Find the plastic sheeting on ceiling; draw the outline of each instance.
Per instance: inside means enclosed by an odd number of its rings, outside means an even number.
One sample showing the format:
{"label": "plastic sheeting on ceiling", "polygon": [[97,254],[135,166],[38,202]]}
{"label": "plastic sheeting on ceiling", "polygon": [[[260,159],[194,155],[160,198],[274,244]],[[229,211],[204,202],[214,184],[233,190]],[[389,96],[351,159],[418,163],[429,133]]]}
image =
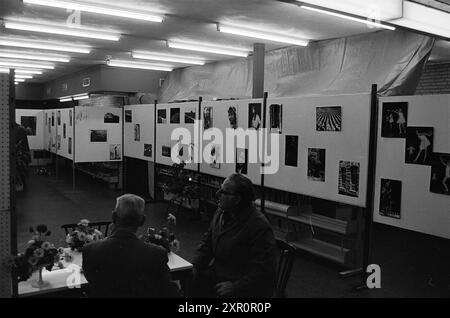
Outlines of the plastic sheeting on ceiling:
{"label": "plastic sheeting on ceiling", "polygon": [[[433,47],[434,39],[426,36],[398,31],[381,31],[374,33],[312,43],[307,47],[290,47],[268,52],[265,56],[265,90],[273,97],[280,97],[313,94],[350,94],[370,91],[372,84],[377,84],[381,96],[413,94],[420,78],[423,67]],[[197,99],[200,95],[206,100],[217,98],[252,98],[252,57],[243,58],[174,70],[168,76],[160,92],[158,102],[166,102],[180,100]]]}

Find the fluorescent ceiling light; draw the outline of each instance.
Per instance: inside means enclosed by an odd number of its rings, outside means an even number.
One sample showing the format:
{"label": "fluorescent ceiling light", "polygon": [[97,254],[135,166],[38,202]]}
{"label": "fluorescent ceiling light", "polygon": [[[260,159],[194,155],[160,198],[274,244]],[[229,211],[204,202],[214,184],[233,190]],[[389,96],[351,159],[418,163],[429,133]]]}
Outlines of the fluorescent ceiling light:
{"label": "fluorescent ceiling light", "polygon": [[239,27],[231,25],[218,24],[217,27],[220,32],[226,33],[248,37],[260,39],[268,41],[278,42],[296,45],[303,46],[307,46],[309,41],[302,39],[273,31],[269,32],[262,32],[258,30],[252,28],[244,27]]}
{"label": "fluorescent ceiling light", "polygon": [[59,42],[41,41],[37,41],[29,39],[23,38],[14,38],[0,37],[0,45],[5,46],[28,48],[47,50],[56,51],[60,51],[78,53],[89,54],[91,49],[90,47],[82,46],[77,46]]}
{"label": "fluorescent ceiling light", "polygon": [[85,95],[76,97],[74,95],[73,99],[75,100],[78,100],[89,99],[89,95]]}
{"label": "fluorescent ceiling light", "polygon": [[40,75],[44,72],[42,70],[32,69],[15,69],[15,73],[18,74],[18,73],[23,74],[29,74]]}
{"label": "fluorescent ceiling light", "polygon": [[154,52],[133,51],[135,52],[132,52],[132,57],[135,58],[140,59],[144,59],[160,61],[164,61],[178,63],[190,64],[199,65],[203,65],[205,64],[205,60],[198,58],[186,56],[169,54]]}
{"label": "fluorescent ceiling light", "polygon": [[9,69],[7,68],[0,68],[0,73],[8,73],[9,75]]}
{"label": "fluorescent ceiling light", "polygon": [[16,74],[15,76],[16,80],[17,78],[30,79],[34,77],[32,75]]}
{"label": "fluorescent ceiling light", "polygon": [[174,48],[195,51],[210,53],[217,54],[234,56],[243,57],[248,57],[250,50],[239,48],[206,43],[190,41],[173,40],[169,40],[167,43],[170,48]]}
{"label": "fluorescent ceiling light", "polygon": [[24,68],[29,68],[50,69],[54,69],[54,65],[52,64],[48,64],[29,62],[21,62],[9,60],[5,59],[6,60],[1,59],[0,62],[0,66],[6,66],[10,68],[17,68],[15,67]]}
{"label": "fluorescent ceiling light", "polygon": [[20,83],[16,82],[13,84],[17,85]]}
{"label": "fluorescent ceiling light", "polygon": [[443,37],[450,38],[450,14],[446,12],[430,8],[429,7],[408,1],[404,1],[403,12],[403,17],[399,19],[390,21],[389,22],[396,25]]}
{"label": "fluorescent ceiling light", "polygon": [[369,25],[376,27],[383,28],[390,30],[395,30],[395,27],[390,26],[382,24],[382,23],[372,21],[367,19],[357,18],[347,15],[333,12],[308,6],[302,5],[301,8],[304,9],[320,13],[337,17]]}
{"label": "fluorescent ceiling light", "polygon": [[45,54],[35,53],[31,53],[16,51],[0,51],[0,58],[26,59],[27,60],[49,61],[60,62],[69,62],[70,58],[66,56],[51,55]]}
{"label": "fluorescent ceiling light", "polygon": [[107,62],[107,65],[117,67],[132,68],[139,69],[154,70],[165,71],[169,72],[173,70],[173,66],[169,65],[159,64],[151,64],[138,62],[123,60],[111,60]]}
{"label": "fluorescent ceiling light", "polygon": [[65,102],[72,101],[72,97],[67,97],[65,98],[60,98],[59,101],[61,102]]}
{"label": "fluorescent ceiling light", "polygon": [[31,22],[22,22],[8,21],[8,20],[4,22],[5,28],[10,29],[44,33],[56,34],[68,36],[82,37],[87,38],[98,39],[103,40],[118,41],[120,37],[120,34],[107,31],[96,31],[89,29],[78,27],[69,27],[66,25],[62,25],[46,24]]}
{"label": "fluorescent ceiling light", "polygon": [[122,7],[115,7],[110,5],[106,6],[102,6],[95,4],[78,1],[50,0],[23,0],[24,3],[41,5],[46,6],[80,11],[100,14],[127,18],[159,23],[163,21],[163,16],[157,15],[153,13],[142,11],[144,10],[137,11]]}
{"label": "fluorescent ceiling light", "polygon": [[25,82],[25,79],[21,79],[15,78],[15,82]]}

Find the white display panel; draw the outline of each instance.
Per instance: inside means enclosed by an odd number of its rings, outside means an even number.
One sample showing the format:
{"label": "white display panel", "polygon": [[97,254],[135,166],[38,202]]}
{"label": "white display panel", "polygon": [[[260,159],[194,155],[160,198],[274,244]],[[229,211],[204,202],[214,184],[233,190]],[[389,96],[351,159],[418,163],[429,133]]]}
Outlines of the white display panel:
{"label": "white display panel", "polygon": [[[154,130],[155,120],[154,116],[155,104],[147,104],[145,105],[134,105],[124,106],[124,114],[125,118],[124,127],[124,155],[130,157],[148,161],[154,161],[155,156],[154,141]],[[136,138],[135,133],[136,125],[139,125],[139,130],[140,134],[139,138]]]}
{"label": "white display panel", "polygon": [[52,153],[56,153],[56,147],[57,125],[57,118],[56,120],[57,110],[55,109],[49,109],[51,110],[46,110],[44,113],[44,121],[46,120],[46,116],[45,114],[47,114],[47,125],[44,125],[45,132],[44,137],[44,143],[45,149],[51,152]]}
{"label": "white display panel", "polygon": [[[106,107],[91,107],[77,106],[75,109],[74,119],[75,123],[75,162],[95,162],[122,161],[123,154],[122,139],[122,108]],[[114,118],[111,120],[106,118]]]}
{"label": "white display panel", "polygon": [[[169,152],[168,156],[162,156],[162,146],[171,148],[177,144],[177,141],[171,141],[171,135],[175,128],[184,128],[188,130],[191,136],[191,143],[195,145],[192,147],[197,147],[194,140],[194,131],[195,123],[185,123],[185,117],[186,113],[195,112],[195,118],[198,118],[198,102],[187,102],[184,103],[157,104],[156,123],[156,131],[157,137],[154,152],[156,155],[156,161],[157,163],[171,166],[174,163],[171,158]],[[189,160],[189,142],[180,141],[183,145],[183,157],[185,160]],[[197,171],[198,167],[197,163],[192,162],[185,165],[185,169]],[[174,119],[176,118],[175,113],[175,109],[179,109],[179,124],[176,121],[171,123],[171,112]],[[165,111],[165,123],[160,115],[160,113]],[[191,150],[192,156],[194,152]]]}
{"label": "white display panel", "polygon": [[[73,122],[73,108],[67,108],[65,109],[60,109],[61,115],[61,125],[58,125],[58,133],[60,140],[61,145],[57,150],[57,154],[68,159],[73,160],[74,153]],[[70,118],[72,115],[72,126],[70,123]],[[69,147],[69,142],[70,144],[70,150]],[[58,146],[58,141],[57,143]],[[57,139],[58,140],[58,136]]]}
{"label": "white display panel", "polygon": [[[263,103],[263,99],[252,99],[250,100],[211,101],[203,101],[201,105],[202,119],[205,108],[211,107],[212,111],[212,127],[217,128],[222,131],[224,139],[221,156],[224,162],[227,154],[226,149],[226,129],[228,128],[232,129],[228,114],[230,107],[236,107],[237,119],[236,127],[248,130],[249,106],[250,103],[261,104],[261,113],[262,115]],[[236,172],[236,166],[235,161],[232,163],[221,163],[219,169],[213,168],[210,163],[202,162],[200,166],[200,172],[211,175],[225,178]],[[260,164],[258,160],[256,163],[250,163],[250,153],[248,153],[248,158],[247,173],[245,174],[255,185],[261,185]],[[211,141],[205,140],[201,143],[204,150]],[[240,148],[249,150],[249,139],[246,137],[245,144],[245,148]],[[202,134],[205,132],[204,127],[201,127]],[[260,116],[261,123],[262,125],[262,116]],[[232,157],[236,158],[236,154]],[[235,144],[237,149],[236,139]],[[212,142],[216,144],[220,143]]]}
{"label": "white display panel", "polygon": [[44,110],[24,109],[16,109],[16,113],[15,118],[17,123],[21,125],[26,126],[30,129],[28,137],[28,141],[30,150],[41,150],[45,149],[44,144]]}
{"label": "white display panel", "polygon": [[[377,222],[446,238],[450,238],[450,195],[430,192],[431,166],[405,163],[405,152],[406,140],[402,138],[389,138],[381,137],[383,102],[407,102],[407,127],[434,127],[434,138],[433,152],[450,154],[450,95],[432,95],[428,96],[408,96],[388,97],[380,99],[377,159],[374,211],[374,221]],[[400,219],[380,215],[380,190],[382,178],[387,179],[398,180],[402,182]]]}
{"label": "white display panel", "polygon": [[[366,206],[366,194],[368,159],[370,109],[370,94],[358,94],[356,95],[321,96],[309,96],[289,98],[269,98],[267,102],[266,115],[266,126],[270,128],[270,105],[275,104],[282,105],[282,121],[279,145],[279,171],[275,174],[265,174],[265,186],[291,192],[362,207]],[[354,196],[339,194],[340,161],[359,163],[358,192],[354,191]],[[325,166],[323,178],[308,178],[308,152],[309,148],[325,149]],[[340,107],[341,119],[340,125],[331,120],[328,129],[332,131],[318,131],[316,125],[316,117],[322,118],[317,112],[317,107],[333,108]],[[297,166],[285,165],[285,146],[286,135],[298,137]],[[268,153],[271,152],[270,143]]]}

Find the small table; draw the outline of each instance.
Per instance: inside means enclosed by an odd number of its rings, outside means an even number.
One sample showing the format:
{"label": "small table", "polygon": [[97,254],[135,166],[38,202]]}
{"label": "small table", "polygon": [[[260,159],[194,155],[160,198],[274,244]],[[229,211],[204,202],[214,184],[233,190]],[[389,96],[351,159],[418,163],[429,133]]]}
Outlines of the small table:
{"label": "small table", "polygon": [[[64,250],[73,255],[73,260],[70,262],[63,261],[64,268],[50,271],[43,269],[42,273],[43,281],[47,283],[45,286],[38,288],[32,286],[32,282],[37,280],[39,274],[36,272],[26,281],[20,282],[18,285],[18,291],[19,297],[24,297],[33,296],[62,291],[69,290],[78,285],[77,287],[82,287],[88,283],[83,273],[81,271],[79,278],[75,281],[71,280],[71,276],[77,269],[81,269],[82,263],[82,252],[71,251],[69,247]],[[193,265],[181,257],[171,251],[168,255],[168,265],[173,280],[179,280],[183,291],[186,291],[186,287],[192,271]]]}

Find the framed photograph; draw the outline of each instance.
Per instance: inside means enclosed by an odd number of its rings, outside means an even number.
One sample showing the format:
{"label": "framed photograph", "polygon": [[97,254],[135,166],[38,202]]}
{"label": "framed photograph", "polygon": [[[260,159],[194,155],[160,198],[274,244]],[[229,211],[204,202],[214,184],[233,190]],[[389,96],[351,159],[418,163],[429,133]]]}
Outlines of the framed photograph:
{"label": "framed photograph", "polygon": [[57,135],[57,150],[60,150],[61,148],[61,135]]}
{"label": "framed photograph", "polygon": [[450,195],[450,154],[444,153],[433,153],[431,165],[431,174],[430,191],[434,193]]}
{"label": "framed photograph", "polygon": [[157,123],[160,124],[165,124],[167,123],[166,110],[167,109],[159,109],[157,112]]}
{"label": "framed photograph", "polygon": [[170,123],[173,124],[179,124],[180,122],[180,108],[171,108],[170,111]]}
{"label": "framed photograph", "polygon": [[238,119],[237,115],[238,109],[237,111],[237,106],[231,106],[229,107],[228,108],[228,119],[230,128],[236,129],[238,124]]}
{"label": "framed photograph", "polygon": [[406,132],[405,163],[413,164],[426,165],[431,165],[432,160],[433,144],[433,135],[434,130],[433,127],[406,127]]}
{"label": "framed photograph", "polygon": [[110,147],[110,160],[120,160],[122,159],[121,155],[121,145],[119,144],[111,144]]}
{"label": "framed photograph", "polygon": [[90,141],[93,142],[106,142],[107,140],[107,130],[90,130]]}
{"label": "framed photograph", "polygon": [[162,148],[162,156],[167,157],[171,157],[171,148],[172,147],[163,145]]}
{"label": "framed photograph", "polygon": [[262,124],[261,117],[261,103],[249,103],[248,122],[248,127],[251,128],[257,129],[261,128]]}
{"label": "framed photograph", "polygon": [[58,110],[57,113],[57,125],[60,126],[61,124],[61,111]]}
{"label": "framed photograph", "polygon": [[270,113],[270,132],[273,133],[277,133],[281,134],[282,132],[282,105],[280,104],[271,104],[269,109]]}
{"label": "framed photograph", "polygon": [[359,197],[359,188],[360,166],[360,162],[343,161],[339,161],[339,179],[338,192],[339,194],[354,197]]}
{"label": "framed photograph", "polygon": [[235,172],[238,173],[243,174],[247,174],[248,168],[248,149],[241,148],[237,148],[236,151],[236,161]]}
{"label": "framed photograph", "polygon": [[326,155],[325,149],[313,148],[308,148],[308,164],[307,175],[309,180],[325,182],[325,153]]}
{"label": "framed photograph", "polygon": [[72,110],[73,109],[69,110],[69,126],[72,126],[73,124],[72,125],[73,121],[73,114]]}
{"label": "framed photograph", "polygon": [[288,166],[297,167],[298,165],[298,136],[289,135],[285,135],[285,165]]}
{"label": "framed photograph", "polygon": [[152,144],[144,144],[144,156],[146,157],[150,157],[151,159],[152,155]]}
{"label": "framed photograph", "polygon": [[211,147],[210,157],[211,161],[210,166],[215,169],[220,169],[221,157],[221,148],[219,145],[215,144]]}
{"label": "framed photograph", "polygon": [[63,123],[63,137],[65,140],[66,136],[66,123]]}
{"label": "framed photograph", "polygon": [[381,136],[389,138],[406,138],[407,117],[408,107],[408,102],[384,102],[382,106],[382,125]]}
{"label": "framed photograph", "polygon": [[134,141],[140,141],[140,124],[135,124],[134,127]]}
{"label": "framed photograph", "polygon": [[401,217],[401,202],[402,182],[398,180],[386,179],[381,178],[380,193],[379,214],[385,216],[400,219]]}
{"label": "framed photograph", "polygon": [[70,137],[68,137],[68,154],[72,154],[72,138]]}
{"label": "framed photograph", "polygon": [[342,106],[331,106],[327,107],[316,107],[316,131],[341,131],[342,121]]}
{"label": "framed photograph", "polygon": [[36,117],[34,116],[21,116],[21,126],[23,126],[25,128],[26,132],[27,135],[32,136],[36,136]]}
{"label": "framed photograph", "polygon": [[185,124],[194,124],[194,122],[196,118],[196,112],[195,107],[190,107],[186,109],[184,115],[184,120]]}
{"label": "framed photograph", "polygon": [[45,113],[45,117],[44,122],[47,127],[48,124],[48,115],[46,111]]}
{"label": "framed photograph", "polygon": [[130,123],[132,122],[132,110],[125,110],[124,114],[125,116],[125,122]]}
{"label": "framed photograph", "polygon": [[54,116],[55,118],[55,114],[56,113],[52,112],[52,116],[51,120],[53,128],[55,125],[55,120]]}
{"label": "framed photograph", "polygon": [[203,127],[205,131],[213,126],[213,108],[211,107],[204,107],[203,110]]}
{"label": "framed photograph", "polygon": [[118,115],[114,115],[113,113],[109,112],[104,115],[104,123],[119,123],[119,119],[120,119]]}

